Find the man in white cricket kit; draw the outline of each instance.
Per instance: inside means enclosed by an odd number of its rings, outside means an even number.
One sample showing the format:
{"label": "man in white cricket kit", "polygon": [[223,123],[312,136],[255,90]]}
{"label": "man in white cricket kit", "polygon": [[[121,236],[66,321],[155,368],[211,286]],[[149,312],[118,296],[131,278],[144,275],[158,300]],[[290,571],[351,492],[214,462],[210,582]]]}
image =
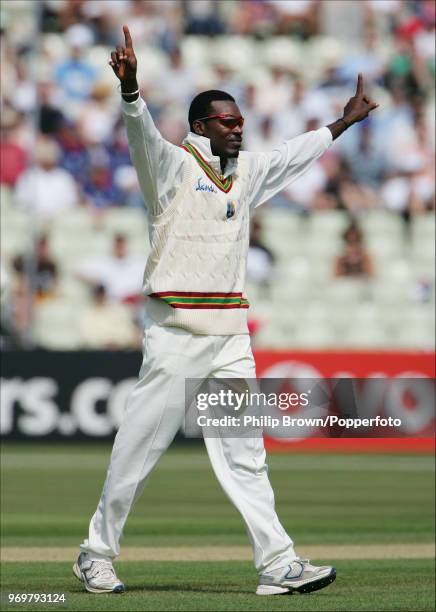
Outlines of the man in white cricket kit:
{"label": "man in white cricket kit", "polygon": [[[142,365],[137,383],[128,401],[122,423],[116,437],[102,495],[74,569],[75,574],[92,593],[122,592],[125,588],[114,572],[112,561],[120,552],[120,538],[132,505],[141,493],[148,476],[182,424],[185,413],[185,378],[226,378],[254,379],[256,375],[247,326],[247,301],[244,295],[245,268],[249,239],[249,221],[251,212],[298,177],[329,148],[333,140],[352,124],[365,118],[377,105],[364,94],[362,74],[358,78],[356,95],[345,106],[343,118],[328,126],[299,136],[266,153],[240,152],[244,122],[234,98],[222,91],[203,92],[194,98],[189,111],[190,131],[181,148],[165,141],[157,130],[141,97],[136,77],[137,62],[128,28],[124,26],[125,46],[118,46],[109,63],[121,83],[122,105],[132,158],[149,214],[151,251],[144,274],[144,293],[148,295]],[[283,528],[275,512],[273,491],[268,479],[263,438],[206,438],[205,443],[213,469],[225,492],[242,515],[253,548],[254,564],[260,576],[257,594],[264,595],[313,591],[329,585],[337,576],[333,567],[316,567],[296,556],[292,541]]]}

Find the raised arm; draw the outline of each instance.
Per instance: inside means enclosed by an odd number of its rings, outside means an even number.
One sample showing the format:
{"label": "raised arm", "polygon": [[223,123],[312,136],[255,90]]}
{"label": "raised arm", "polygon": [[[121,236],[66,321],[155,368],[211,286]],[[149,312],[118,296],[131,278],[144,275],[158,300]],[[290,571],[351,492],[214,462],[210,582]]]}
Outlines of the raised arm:
{"label": "raised arm", "polygon": [[344,109],[343,117],[332,124],[314,131],[310,131],[285,142],[272,151],[258,154],[251,153],[247,154],[250,160],[250,207],[256,207],[267,201],[276,194],[301,176],[329,147],[335,139],[353,124],[367,117],[370,112],[379,106],[364,93],[363,76],[359,73],[355,96],[350,99]]}
{"label": "raised arm", "polygon": [[182,173],[186,155],[182,149],[166,141],[157,129],[144,101],[139,94],[139,86],[137,80],[137,60],[133,47],[132,38],[128,27],[123,25],[124,45],[118,45],[112,53],[109,63],[114,73],[120,82],[122,97],[122,110],[126,126],[131,158],[136,170],[138,179],[145,202],[150,213],[155,216],[161,214],[171,201],[171,196],[182,181]]}
{"label": "raised arm", "polygon": [[139,88],[136,75],[137,69],[137,59],[133,49],[133,45],[131,35],[128,26],[124,24],[123,29],[125,42],[125,46],[117,45],[116,50],[111,53],[111,59],[109,62],[115,74],[120,81],[122,94],[123,99],[128,102],[133,102],[139,98]]}
{"label": "raised arm", "polygon": [[350,99],[344,108],[343,117],[339,119],[335,122],[327,126],[331,132],[334,140],[353,124],[362,120],[368,116],[370,112],[379,106],[379,105],[370,99],[364,91],[363,75],[359,72],[358,76],[355,96]]}
{"label": "raised arm", "polygon": [[244,152],[250,163],[250,175],[249,194],[250,208],[256,207],[266,202],[305,173],[315,160],[319,158],[329,147],[332,143],[332,135],[327,126],[317,130],[307,132],[284,142],[271,151],[259,153]]}

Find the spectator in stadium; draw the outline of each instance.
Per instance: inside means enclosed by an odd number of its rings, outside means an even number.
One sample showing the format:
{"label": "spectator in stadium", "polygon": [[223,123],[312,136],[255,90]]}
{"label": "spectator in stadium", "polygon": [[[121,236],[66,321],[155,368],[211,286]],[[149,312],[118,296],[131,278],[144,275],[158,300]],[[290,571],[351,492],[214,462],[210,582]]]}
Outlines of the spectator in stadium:
{"label": "spectator in stadium", "polygon": [[331,208],[335,206],[330,202],[323,206],[319,201],[326,202],[326,196],[325,189],[328,180],[326,171],[321,163],[317,161],[309,168],[305,174],[283,190],[282,194],[283,202],[291,209],[297,212],[304,213],[310,212],[317,208]]}
{"label": "spectator in stadium", "polygon": [[372,259],[364,246],[362,233],[356,222],[352,221],[343,234],[344,247],[343,251],[337,258],[335,264],[334,273],[336,277],[367,278],[371,278],[374,274]]}
{"label": "spectator in stadium", "polygon": [[10,292],[10,279],[9,274],[2,262],[0,262],[0,350],[18,348],[22,348],[20,338],[14,326],[13,315],[12,309],[13,305]]}
{"label": "spectator in stadium", "polygon": [[277,14],[276,22],[277,24],[277,34],[284,35],[294,34],[300,37],[304,40],[317,33],[319,26],[318,22],[319,18],[319,3],[315,0],[268,0],[268,2],[275,10]]}
{"label": "spectator in stadium", "polygon": [[15,194],[15,202],[17,206],[30,211],[41,218],[49,218],[65,210],[73,208],[78,205],[79,197],[77,187],[73,177],[68,171],[59,167],[61,153],[57,144],[52,140],[45,138],[37,142],[34,153],[35,166],[28,168],[20,177],[16,185]]}
{"label": "spectator in stadium", "polygon": [[90,162],[90,157],[89,152],[80,134],[75,122],[67,120],[61,124],[57,131],[57,141],[61,149],[61,153],[60,166],[70,173],[80,186],[85,182]]}
{"label": "spectator in stadium", "polygon": [[15,185],[18,179],[25,169],[27,164],[28,154],[17,138],[16,129],[19,124],[19,115],[14,109],[7,107],[2,109],[0,124],[0,184],[12,187]]}
{"label": "spectator in stadium", "polygon": [[383,57],[379,51],[380,40],[376,28],[372,26],[366,26],[363,31],[363,44],[361,48],[356,47],[356,51],[346,56],[339,66],[340,73],[343,78],[348,81],[353,80],[355,72],[363,72],[370,83],[379,80],[382,76],[385,70],[385,65]]}
{"label": "spectator in stadium", "polygon": [[10,339],[12,345],[17,345],[24,349],[25,339],[31,327],[32,319],[32,310],[31,306],[32,302],[32,296],[27,276],[19,270],[14,270],[12,265],[12,275],[6,277],[6,270],[2,269],[2,283],[7,282],[8,287],[2,288],[2,299],[0,316],[1,324],[1,336]]}
{"label": "spectator in stadium", "polygon": [[[415,102],[412,108],[404,106],[404,111],[408,108],[407,121],[405,111],[402,123],[394,124],[388,132],[390,146],[389,153],[389,165],[384,175],[380,190],[381,198],[385,207],[401,214],[406,218],[412,213],[416,213],[434,209],[435,179],[434,148],[434,131],[430,126],[431,121],[424,111],[423,102]],[[404,96],[400,91],[400,95],[404,101]],[[397,134],[397,129],[401,129],[401,133]]]}
{"label": "spectator in stadium", "polygon": [[250,229],[250,237],[247,261],[247,280],[261,285],[266,286],[270,284],[274,270],[275,257],[272,251],[264,243],[262,239],[262,227],[259,219],[253,218]]}
{"label": "spectator in stadium", "polygon": [[182,4],[185,11],[185,34],[207,35],[212,36],[225,33],[226,29],[226,25],[223,20],[220,14],[220,8],[219,3],[208,0],[204,0],[201,2],[194,0],[188,0]]}
{"label": "spectator in stadium", "polygon": [[386,207],[399,212],[407,219],[412,212],[412,214],[434,209],[435,183],[434,142],[434,133],[429,128],[429,122],[422,109],[421,104],[414,106],[413,129],[410,133],[409,138],[399,142],[395,163],[391,168],[391,172],[386,173],[381,190],[382,198]]}
{"label": "spectator in stadium", "polygon": [[427,211],[435,211],[435,165],[434,161],[435,135],[432,131],[428,120],[422,108],[416,110],[415,119],[415,123],[416,143],[414,148],[409,152],[409,156],[413,156],[421,162],[412,179],[412,189],[413,197],[409,207],[409,210],[411,214]]}
{"label": "spectator in stadium", "polygon": [[19,255],[14,258],[13,263],[13,267],[15,272],[18,276],[22,276],[29,287],[36,301],[40,301],[54,297],[56,295],[58,278],[58,268],[50,253],[49,244],[47,235],[42,235],[37,239],[34,253]]}
{"label": "spectator in stadium", "polygon": [[66,41],[69,46],[69,57],[60,63],[55,68],[55,81],[63,92],[65,97],[70,103],[83,101],[89,99],[95,83],[96,72],[92,66],[85,58],[84,54],[85,48],[92,44],[93,40],[93,36],[90,28],[82,24],[78,23],[69,27],[65,33],[65,37]]}
{"label": "spectator in stadium", "polygon": [[129,307],[125,305],[108,301],[105,285],[99,284],[92,287],[92,304],[85,308],[79,319],[79,327],[81,343],[85,349],[103,350],[131,349],[139,347],[137,328],[133,322]]}
{"label": "spectator in stadium", "polygon": [[[243,110],[243,114],[246,119],[246,122],[253,126],[253,131],[257,132],[260,124],[261,118],[258,113],[256,107],[256,98],[257,92],[256,85],[250,82],[246,84],[241,97],[241,106]],[[244,139],[244,147],[246,145]]]}
{"label": "spectator in stadium", "polygon": [[[325,192],[328,184],[328,173],[324,167],[328,162],[330,155],[336,156],[334,152],[327,151],[322,161],[318,160],[314,162],[302,176],[288,186],[271,201],[275,204],[281,205],[299,213],[306,213],[318,208],[330,208],[335,207],[335,202],[328,202],[328,196]],[[315,116],[310,117],[309,108],[304,111],[306,115],[301,133],[305,131],[316,130],[319,126],[319,119]]]}
{"label": "spectator in stadium", "polygon": [[116,119],[115,115],[108,103],[109,91],[108,86],[103,83],[98,83],[92,87],[88,103],[82,106],[77,118],[77,125],[83,141],[91,145],[103,143],[110,140],[112,135]]}
{"label": "spectator in stadium", "polygon": [[347,160],[352,179],[356,182],[364,186],[373,190],[377,189],[387,168],[387,162],[384,150],[376,141],[377,138],[375,126],[369,121],[363,123],[355,132],[352,138],[348,139],[348,147],[346,143],[342,149],[345,160]]}
{"label": "spectator in stadium", "polygon": [[327,96],[333,99],[338,95],[338,91],[342,91],[346,84],[346,79],[342,75],[340,71],[340,67],[336,61],[331,60],[328,61],[320,78],[318,88],[321,91]]}
{"label": "spectator in stadium", "polygon": [[261,115],[269,114],[270,115],[282,113],[288,109],[290,104],[292,90],[291,83],[291,74],[287,69],[278,63],[274,63],[271,67],[266,81],[262,87],[258,87],[256,91],[256,110]]}
{"label": "spectator in stadium", "polygon": [[89,285],[101,284],[105,286],[108,298],[113,301],[126,302],[135,302],[141,299],[142,280],[146,259],[145,257],[141,257],[128,255],[127,248],[127,238],[122,234],[116,234],[113,240],[112,254],[100,257],[94,257],[83,261],[79,266],[76,273],[78,278]]}
{"label": "spectator in stadium", "polygon": [[386,175],[380,193],[384,206],[388,209],[402,215],[406,221],[414,214],[434,210],[435,206],[434,175],[434,167],[430,167],[426,166],[423,159],[418,156],[404,159],[402,167]]}
{"label": "spectator in stadium", "polygon": [[195,75],[193,70],[186,66],[183,61],[183,57],[179,47],[175,47],[169,51],[168,61],[169,59],[169,66],[159,76],[157,86],[159,90],[159,95],[164,102],[171,101],[181,104],[186,104],[190,97],[192,92],[195,88]]}
{"label": "spectator in stadium", "polygon": [[259,131],[245,138],[244,142],[246,142],[247,149],[253,151],[272,151],[276,146],[278,141],[276,136],[273,131],[273,118],[265,114],[260,123],[260,127]]}
{"label": "spectator in stadium", "polygon": [[34,251],[15,256],[12,260],[11,273],[8,283],[8,295],[1,307],[5,306],[5,316],[4,320],[5,330],[13,343],[25,346],[29,339],[29,332],[31,328],[33,307],[44,301],[57,298],[57,288],[59,277],[58,267],[50,252],[48,235],[41,235],[36,242]]}
{"label": "spectator in stadium", "polygon": [[308,98],[303,79],[297,75],[292,84],[291,98],[288,107],[281,113],[277,113],[271,117],[273,122],[275,136],[277,142],[294,137],[304,132],[308,114],[307,107]]}
{"label": "spectator in stadium", "polygon": [[[349,211],[353,215],[360,211],[374,208],[378,206],[380,202],[379,197],[375,192],[361,183],[354,181],[348,160],[343,156],[331,154],[323,162],[323,168],[326,173],[328,178],[325,187],[325,194],[331,199],[332,205],[331,207]],[[318,202],[323,199],[323,194],[319,191],[314,194],[314,199]],[[314,208],[319,208],[315,202]]]}
{"label": "spectator in stadium", "polygon": [[273,6],[264,2],[239,2],[234,4],[234,10],[229,16],[229,29],[235,34],[245,36],[253,36],[257,38],[263,38],[271,35],[274,31],[276,27],[277,14]]}
{"label": "spectator in stadium", "polygon": [[119,167],[123,167],[127,165],[131,166],[127,138],[125,130],[120,119],[115,125],[110,138],[109,142],[106,143],[106,149],[109,156],[109,162],[110,168],[116,171]]}
{"label": "spectator in stadium", "polygon": [[113,175],[107,163],[107,156],[104,151],[101,156],[96,149],[95,151],[96,155],[91,159],[83,189],[84,196],[89,206],[94,209],[101,211],[110,207],[118,205],[118,192],[113,182]]}
{"label": "spectator in stadium", "polygon": [[227,63],[220,58],[214,60],[213,65],[215,86],[220,90],[228,91],[233,97],[240,99],[242,98],[244,92],[244,88],[240,78],[236,73],[232,66]]}
{"label": "spectator in stadium", "polygon": [[114,185],[117,190],[117,197],[120,204],[126,207],[144,208],[145,204],[139,186],[135,170],[131,165],[124,165],[118,167],[114,172]]}
{"label": "spectator in stadium", "polygon": [[340,201],[344,207],[353,214],[359,211],[373,209],[379,205],[380,201],[378,194],[374,190],[362,183],[356,182],[352,178],[350,170],[347,163],[347,168],[346,175],[340,183],[339,186],[339,195]]}
{"label": "spectator in stadium", "polygon": [[61,110],[61,101],[56,89],[51,81],[44,81],[38,84],[39,104],[39,113],[38,117],[39,121],[39,129],[41,133],[48,136],[55,135],[58,133],[62,125],[66,120],[64,115]]}
{"label": "spectator in stadium", "polygon": [[425,60],[419,53],[414,42],[415,32],[409,31],[406,22],[398,27],[396,31],[395,44],[396,48],[387,68],[384,76],[386,85],[391,91],[396,87],[400,87],[406,94],[407,98],[411,101],[422,96],[433,87],[432,80]]}

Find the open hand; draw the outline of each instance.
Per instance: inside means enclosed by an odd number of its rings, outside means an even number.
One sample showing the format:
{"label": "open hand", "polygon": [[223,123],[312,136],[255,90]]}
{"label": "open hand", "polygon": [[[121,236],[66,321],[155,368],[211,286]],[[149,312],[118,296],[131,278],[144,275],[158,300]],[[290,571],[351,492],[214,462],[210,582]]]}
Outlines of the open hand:
{"label": "open hand", "polygon": [[380,105],[370,99],[364,92],[363,77],[362,73],[359,73],[357,82],[356,93],[354,97],[350,98],[344,109],[343,120],[349,125],[362,120],[368,116],[370,112]]}
{"label": "open hand", "polygon": [[137,60],[133,49],[132,40],[128,27],[124,24],[123,29],[125,41],[125,46],[118,45],[115,52],[114,50],[111,54],[111,59],[109,63],[118,79],[122,82],[136,81]]}

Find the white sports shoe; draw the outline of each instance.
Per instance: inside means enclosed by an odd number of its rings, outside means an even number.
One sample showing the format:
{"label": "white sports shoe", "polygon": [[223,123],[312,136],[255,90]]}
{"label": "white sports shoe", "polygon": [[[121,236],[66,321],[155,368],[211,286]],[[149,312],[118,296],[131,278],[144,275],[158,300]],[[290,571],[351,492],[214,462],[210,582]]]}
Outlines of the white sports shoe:
{"label": "white sports shoe", "polygon": [[82,552],[79,556],[73,567],[73,572],[76,577],[84,583],[87,591],[98,594],[103,593],[123,593],[125,590],[124,584],[118,579],[112,564],[110,560],[91,559],[87,553]]}
{"label": "white sports shoe", "polygon": [[321,589],[327,586],[335,580],[336,576],[336,572],[335,568],[330,566],[318,567],[311,565],[308,559],[301,559],[297,558],[292,563],[276,573],[265,573],[260,576],[259,583],[256,593],[258,595],[268,595],[291,594],[295,592],[302,593],[307,593]]}

